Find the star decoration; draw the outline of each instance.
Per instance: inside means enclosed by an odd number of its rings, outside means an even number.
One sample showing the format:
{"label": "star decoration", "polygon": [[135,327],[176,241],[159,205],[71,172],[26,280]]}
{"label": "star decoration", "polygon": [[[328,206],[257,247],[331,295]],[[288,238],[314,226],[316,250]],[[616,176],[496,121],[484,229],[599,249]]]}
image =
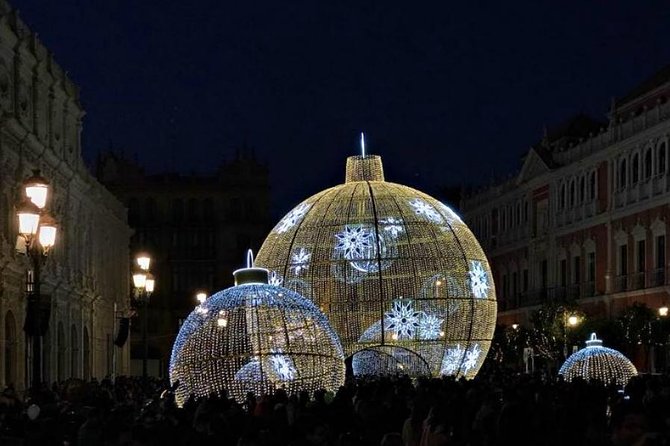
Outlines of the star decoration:
{"label": "star decoration", "polygon": [[402,224],[403,222],[399,219],[392,217],[388,217],[379,221],[382,225],[384,231],[390,234],[393,238],[397,238],[399,234],[404,231]]}
{"label": "star decoration", "polygon": [[309,266],[309,262],[311,255],[305,248],[300,248],[299,251],[295,252],[292,257],[292,265],[291,267],[296,275],[300,275],[301,272],[307,270]]}
{"label": "star decoration", "polygon": [[275,271],[272,271],[268,280],[268,284],[275,286],[282,286],[283,282],[283,278]]}
{"label": "star decoration", "polygon": [[471,269],[468,273],[469,275],[471,288],[473,295],[477,298],[486,298],[488,291],[489,287],[488,280],[488,274],[483,267],[481,261],[470,261],[471,265]]}
{"label": "star decoration", "polygon": [[273,368],[278,377],[282,381],[289,381],[295,379],[296,370],[292,363],[285,355],[281,354],[281,349],[277,353],[270,357],[270,361]]}
{"label": "star decoration", "polygon": [[387,328],[393,331],[399,340],[413,337],[416,330],[420,325],[419,320],[421,313],[413,309],[411,300],[401,301],[403,300],[398,300],[393,303],[393,309],[385,315],[388,324]]}
{"label": "star decoration", "polygon": [[343,231],[335,235],[338,241],[334,249],[343,251],[345,259],[352,260],[364,258],[366,253],[372,246],[373,238],[373,234],[369,231],[360,226],[354,227],[346,225]]}
{"label": "star decoration", "polygon": [[423,200],[418,198],[409,201],[409,204],[413,207],[416,214],[424,217],[428,220],[434,223],[443,223],[443,217],[438,213],[434,207]]}
{"label": "star decoration", "polygon": [[418,328],[421,339],[439,339],[441,332],[441,327],[444,320],[437,317],[433,315],[428,315],[424,313],[424,316],[420,319]]}
{"label": "star decoration", "polygon": [[277,226],[276,231],[278,233],[283,233],[287,231],[298,223],[305,215],[309,209],[311,205],[306,203],[302,203],[302,204],[295,208],[280,221]]}

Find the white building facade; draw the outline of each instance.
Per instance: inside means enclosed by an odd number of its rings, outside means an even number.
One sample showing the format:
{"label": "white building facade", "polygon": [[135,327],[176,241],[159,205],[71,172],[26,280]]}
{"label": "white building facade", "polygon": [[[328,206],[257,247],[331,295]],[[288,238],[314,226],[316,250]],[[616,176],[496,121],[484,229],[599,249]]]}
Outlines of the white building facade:
{"label": "white building facade", "polygon": [[84,113],[79,102],[78,89],[54,61],[52,56],[5,1],[0,1],[0,359],[0,388],[11,384],[21,391],[29,384],[28,347],[23,329],[26,312],[26,278],[31,272],[29,259],[16,252],[17,222],[15,207],[22,195],[22,182],[37,168],[50,183],[52,193],[46,206],[58,222],[58,237],[41,273],[43,301],[50,302],[49,330],[44,338],[44,381],[51,382],[74,377],[86,379],[128,372],[128,347],[119,348],[113,345],[119,318],[128,313],[129,267],[129,230],[124,206],[87,171],[81,156],[80,135]]}

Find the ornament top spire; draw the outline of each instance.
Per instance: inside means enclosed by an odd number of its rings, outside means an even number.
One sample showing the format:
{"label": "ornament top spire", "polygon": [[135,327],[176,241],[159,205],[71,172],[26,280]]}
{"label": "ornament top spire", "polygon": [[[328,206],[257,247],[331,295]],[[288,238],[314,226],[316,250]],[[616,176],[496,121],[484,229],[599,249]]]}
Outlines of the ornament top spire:
{"label": "ornament top spire", "polygon": [[345,183],[361,181],[384,181],[384,175],[382,162],[380,156],[366,154],[365,143],[365,136],[363,132],[361,132],[360,142],[361,150],[361,155],[347,157]]}
{"label": "ornament top spire", "polygon": [[247,264],[246,268],[242,268],[235,271],[233,273],[235,281],[235,286],[246,284],[269,284],[269,273],[267,269],[254,266],[254,259],[253,252],[250,248],[247,252]]}
{"label": "ornament top spire", "polygon": [[364,157],[366,156],[365,149],[365,139],[364,132],[361,132],[361,137],[360,141],[361,149],[361,156]]}

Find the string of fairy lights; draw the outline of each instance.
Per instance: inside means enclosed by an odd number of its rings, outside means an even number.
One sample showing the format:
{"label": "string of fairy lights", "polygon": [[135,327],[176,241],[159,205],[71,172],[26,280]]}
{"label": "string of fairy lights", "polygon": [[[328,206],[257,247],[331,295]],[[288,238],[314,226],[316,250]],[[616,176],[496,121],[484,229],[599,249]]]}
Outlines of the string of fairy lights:
{"label": "string of fairy lights", "polygon": [[586,341],[586,347],[572,354],[560,368],[559,373],[567,382],[579,377],[588,381],[593,380],[598,380],[606,384],[613,382],[621,386],[626,385],[630,379],[638,374],[637,370],[630,360],[618,351],[613,349],[602,346],[602,340],[598,339],[593,332],[590,339]]}
{"label": "string of fairy lights", "polygon": [[248,392],[260,395],[282,388],[291,393],[321,389],[334,391],[344,383],[344,358],[339,340],[326,318],[313,303],[293,291],[269,284],[267,270],[250,267],[236,271],[236,286],[220,291],[204,301],[191,313],[182,326],[173,347],[170,363],[170,377],[172,382],[180,381],[175,394],[178,404],[183,405],[190,395],[202,397],[224,389],[239,402],[243,402]]}
{"label": "string of fairy lights", "polygon": [[457,214],[434,198],[411,188],[385,181],[381,158],[372,154],[347,158],[345,183],[316,194],[302,202],[281,219],[266,239],[258,254],[258,263],[271,271],[272,280],[307,297],[323,310],[341,340],[346,355],[351,357],[354,374],[369,374],[456,375],[471,378],[477,373],[490,346],[496,319],[495,290],[488,262],[477,240]]}

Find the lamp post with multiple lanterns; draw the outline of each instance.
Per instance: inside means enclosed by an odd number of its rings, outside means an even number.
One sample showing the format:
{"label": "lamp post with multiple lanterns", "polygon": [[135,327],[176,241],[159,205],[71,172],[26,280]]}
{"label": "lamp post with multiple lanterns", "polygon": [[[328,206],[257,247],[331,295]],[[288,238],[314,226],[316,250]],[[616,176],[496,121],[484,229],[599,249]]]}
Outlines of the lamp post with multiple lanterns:
{"label": "lamp post with multiple lanterns", "polygon": [[55,245],[57,229],[55,220],[49,214],[46,208],[47,201],[49,197],[49,182],[41,176],[39,170],[34,170],[32,176],[23,181],[23,199],[17,206],[18,230],[19,234],[16,247],[17,251],[24,254],[31,260],[31,271],[27,274],[26,287],[28,298],[24,330],[29,337],[32,348],[31,357],[31,383],[33,387],[39,385],[43,380],[42,359],[42,339],[48,328],[48,312],[42,312],[41,279],[41,268],[46,260],[50,250]]}
{"label": "lamp post with multiple lanterns", "polygon": [[142,368],[142,374],[143,378],[147,378],[148,340],[147,335],[148,313],[148,304],[150,297],[154,290],[155,284],[155,278],[149,271],[151,259],[147,254],[138,254],[135,259],[137,268],[132,277],[136,300],[138,300],[142,309],[142,341],[143,345]]}

